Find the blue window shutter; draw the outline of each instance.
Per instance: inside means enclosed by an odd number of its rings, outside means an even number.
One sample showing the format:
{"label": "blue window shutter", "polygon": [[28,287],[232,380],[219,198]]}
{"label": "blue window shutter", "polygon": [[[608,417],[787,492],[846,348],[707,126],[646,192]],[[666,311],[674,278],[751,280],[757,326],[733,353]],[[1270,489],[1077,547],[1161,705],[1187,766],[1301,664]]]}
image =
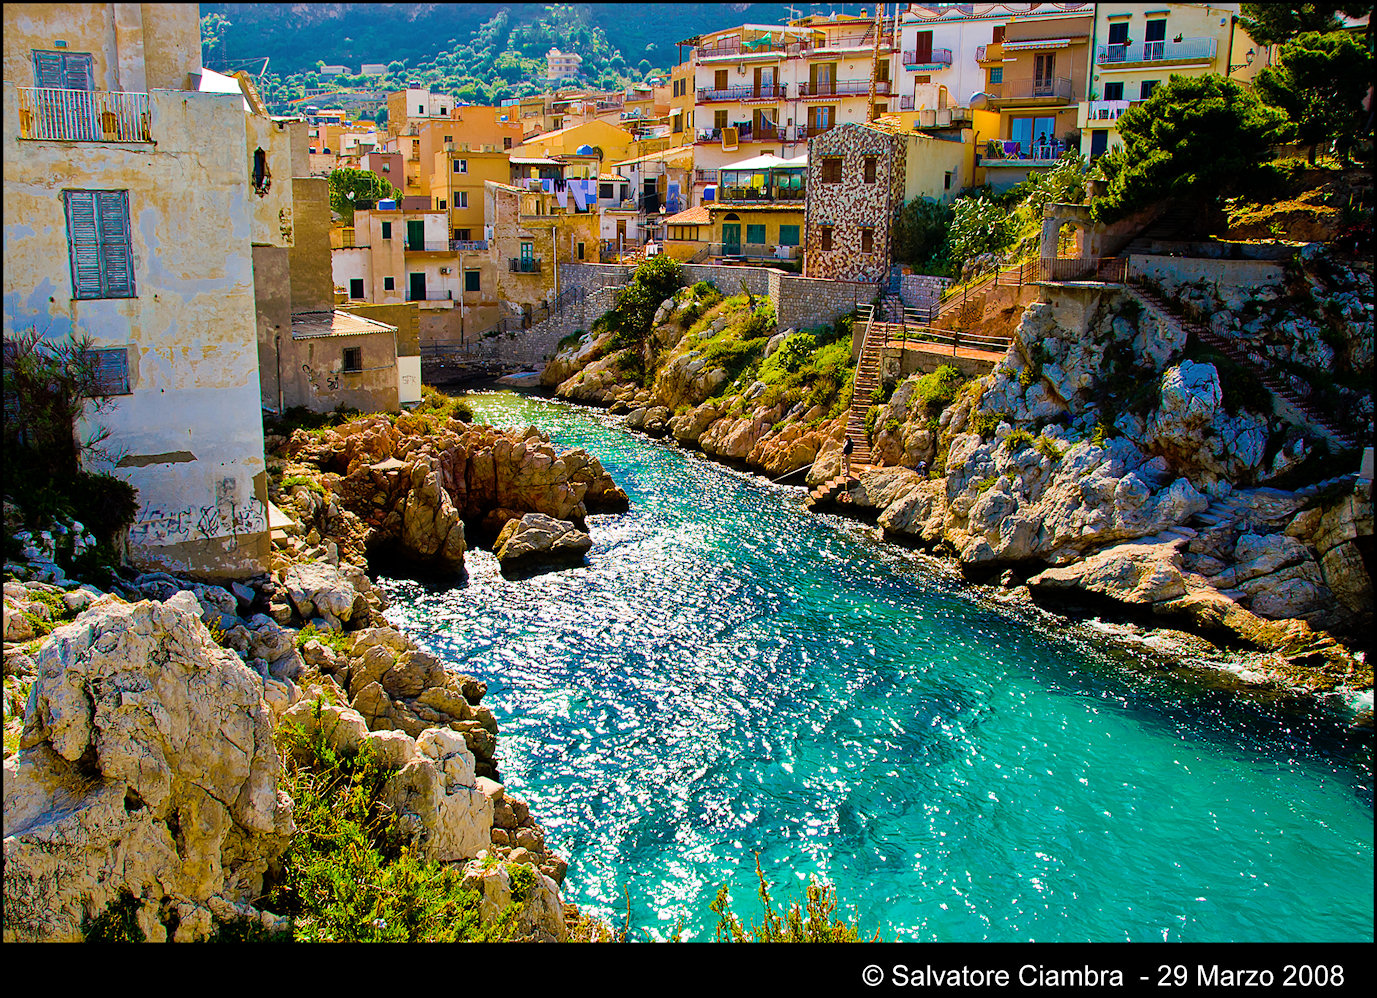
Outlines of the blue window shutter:
{"label": "blue window shutter", "polygon": [[92,360],[98,394],[108,396],[132,394],[129,381],[128,354],[125,348],[89,350],[88,356]]}
{"label": "blue window shutter", "polygon": [[135,297],[135,292],[127,191],[96,191],[101,259],[106,297]]}
{"label": "blue window shutter", "polygon": [[101,264],[96,221],[96,194],[92,191],[65,191],[73,291],[74,299],[102,298]]}
{"label": "blue window shutter", "polygon": [[42,88],[64,88],[63,67],[63,54],[58,52],[50,52],[36,51],[33,53],[35,86]]}
{"label": "blue window shutter", "polygon": [[88,91],[93,90],[92,56],[86,53],[65,53],[63,57],[63,85],[66,89]]}

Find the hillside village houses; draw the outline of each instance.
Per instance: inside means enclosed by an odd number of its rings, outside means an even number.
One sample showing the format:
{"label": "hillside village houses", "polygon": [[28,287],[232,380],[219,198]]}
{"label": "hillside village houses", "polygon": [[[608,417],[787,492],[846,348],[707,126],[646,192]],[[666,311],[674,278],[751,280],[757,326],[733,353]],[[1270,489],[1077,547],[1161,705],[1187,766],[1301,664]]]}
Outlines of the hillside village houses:
{"label": "hillside village houses", "polygon": [[[268,115],[246,75],[233,79],[201,70],[195,8],[119,4],[17,8],[6,17],[6,260],[5,327],[92,333],[121,392],[109,422],[128,453],[117,472],[138,486],[146,508],[130,539],[144,563],[178,565],[215,550],[216,571],[243,571],[267,548],[261,430],[254,407],[221,403],[257,395],[262,406],[394,408],[417,395],[422,347],[471,342],[557,299],[560,266],[634,259],[659,251],[689,262],[762,266],[836,282],[881,282],[893,265],[893,221],[903,204],[919,196],[947,200],[973,185],[1010,186],[1073,150],[1093,158],[1117,144],[1117,116],[1172,73],[1219,73],[1248,81],[1273,58],[1237,25],[1238,4],[884,4],[873,16],[809,15],[781,24],[739,24],[681,41],[670,77],[612,93],[570,87],[479,108],[417,83],[386,95],[387,124],[302,102],[291,119]],[[397,200],[356,206],[352,226],[331,217],[325,175],[345,165],[379,174],[399,191]],[[199,163],[201,198],[189,202],[169,179],[175,155]],[[94,261],[71,286],[83,219],[98,219]],[[209,261],[197,246],[167,240],[190,226],[223,234]],[[551,50],[546,61],[551,80],[578,76],[579,53]],[[93,110],[73,124],[51,110],[73,99]]]}

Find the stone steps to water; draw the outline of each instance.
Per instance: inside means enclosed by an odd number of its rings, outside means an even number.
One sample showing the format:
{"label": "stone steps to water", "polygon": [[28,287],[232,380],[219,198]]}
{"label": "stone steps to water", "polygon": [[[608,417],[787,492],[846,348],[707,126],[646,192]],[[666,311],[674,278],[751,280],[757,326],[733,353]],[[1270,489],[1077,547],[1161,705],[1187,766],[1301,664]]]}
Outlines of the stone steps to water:
{"label": "stone steps to water", "polygon": [[1297,395],[1294,391],[1257,365],[1248,355],[1227,339],[1216,334],[1202,324],[1186,317],[1174,306],[1151,289],[1141,286],[1134,286],[1133,291],[1141,301],[1153,308],[1168,324],[1195,336],[1202,342],[1249,370],[1274,396],[1280,398],[1301,413],[1306,419],[1345,449],[1354,449],[1357,445],[1357,440],[1332,426],[1315,408],[1313,404]]}

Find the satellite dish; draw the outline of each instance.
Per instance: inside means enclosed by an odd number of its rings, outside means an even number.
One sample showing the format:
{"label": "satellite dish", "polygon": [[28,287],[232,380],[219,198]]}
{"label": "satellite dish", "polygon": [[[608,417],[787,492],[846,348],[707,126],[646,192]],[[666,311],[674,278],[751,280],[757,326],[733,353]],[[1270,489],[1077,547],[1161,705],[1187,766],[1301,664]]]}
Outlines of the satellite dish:
{"label": "satellite dish", "polygon": [[968,106],[973,109],[987,109],[989,97],[985,92],[976,92],[969,98]]}

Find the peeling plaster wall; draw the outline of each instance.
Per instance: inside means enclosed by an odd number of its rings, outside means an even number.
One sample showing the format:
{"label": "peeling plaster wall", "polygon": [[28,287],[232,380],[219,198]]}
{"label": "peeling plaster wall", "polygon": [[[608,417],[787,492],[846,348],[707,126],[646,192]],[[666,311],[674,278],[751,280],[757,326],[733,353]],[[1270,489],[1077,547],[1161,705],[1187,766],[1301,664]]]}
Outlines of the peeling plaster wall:
{"label": "peeling plaster wall", "polygon": [[257,339],[260,376],[261,403],[263,407],[278,411],[280,383],[278,369],[281,362],[279,338],[290,338],[292,305],[289,284],[288,250],[279,247],[253,246],[252,251],[257,324]]}
{"label": "peeling plaster wall", "polygon": [[[284,395],[284,407],[303,406],[317,412],[327,412],[343,406],[356,408],[364,412],[395,411],[399,408],[395,337],[391,331],[360,335],[330,336],[297,340],[287,335],[282,340]],[[343,351],[347,348],[361,349],[361,371],[343,371]]]}
{"label": "peeling plaster wall", "polygon": [[[3,88],[4,240],[4,332],[9,335],[35,324],[49,338],[86,332],[100,348],[126,348],[132,394],[117,397],[111,409],[95,418],[112,432],[108,447],[127,459],[112,470],[138,489],[140,508],[129,538],[132,560],[140,567],[159,567],[209,577],[242,576],[259,572],[267,552],[266,484],[262,434],[249,179],[245,171],[246,118],[240,96],[155,90],[149,95],[153,144],[80,143],[19,140],[16,88],[7,82]],[[128,190],[136,298],[81,300],[73,299],[63,189]],[[175,455],[183,451],[194,460],[146,461],[149,455]]]}
{"label": "peeling plaster wall", "polygon": [[333,306],[333,279],[329,233],[331,221],[328,181],[324,178],[297,177],[290,180],[295,224],[294,242],[288,252],[290,271],[291,307],[293,312],[330,310]]}
{"label": "peeling plaster wall", "polygon": [[266,189],[261,192],[254,190],[250,184],[249,200],[252,207],[252,239],[253,244],[289,247],[294,242],[293,167],[292,133],[280,122],[249,113],[246,117],[247,140],[244,156],[244,176],[252,177],[256,150],[263,149],[269,174]]}

